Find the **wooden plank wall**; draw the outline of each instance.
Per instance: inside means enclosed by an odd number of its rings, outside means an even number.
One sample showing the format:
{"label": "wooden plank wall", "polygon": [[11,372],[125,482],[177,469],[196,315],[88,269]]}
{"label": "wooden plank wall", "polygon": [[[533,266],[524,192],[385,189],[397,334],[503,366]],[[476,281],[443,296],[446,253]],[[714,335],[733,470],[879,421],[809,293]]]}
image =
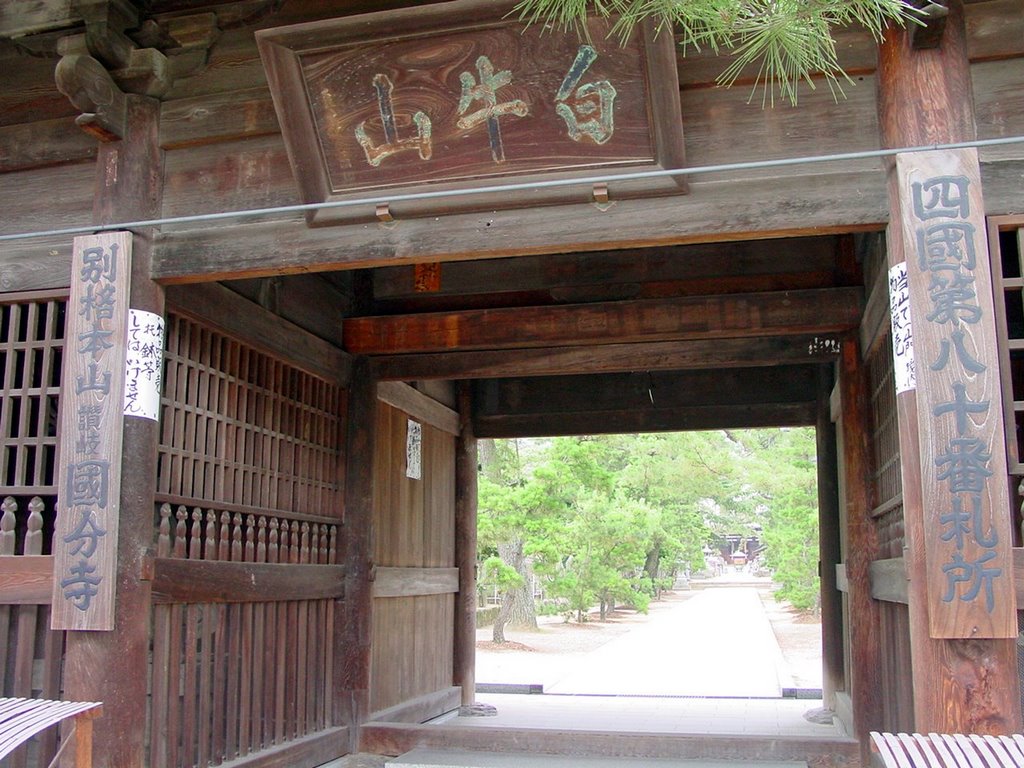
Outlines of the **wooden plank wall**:
{"label": "wooden plank wall", "polygon": [[[50,542],[56,511],[54,474],[59,383],[64,334],[64,296],[46,295],[9,296],[0,306],[0,486],[3,498],[0,502],[0,696],[30,698],[60,698],[65,632],[49,630],[53,564]],[[7,758],[10,768],[49,764],[57,748],[57,729],[49,729]]]}
{"label": "wooden plank wall", "polygon": [[[904,537],[900,454],[893,366],[891,333],[885,333],[870,351],[867,362],[871,416],[871,431],[873,503],[872,517],[878,533],[879,558],[893,558],[902,556]],[[913,731],[913,692],[910,685],[911,659],[909,613],[906,604],[883,602],[879,608],[879,630],[881,637],[881,673],[883,726],[888,732]],[[871,265],[884,274],[884,263]]]}
{"label": "wooden plank wall", "polygon": [[[677,216],[662,202],[622,204],[594,219],[591,207],[579,206],[587,230],[576,231],[559,221],[561,234],[524,224],[519,213],[507,232],[501,216],[489,216],[484,241],[479,216],[470,215],[403,223],[393,232],[357,226],[341,230],[350,247],[337,249],[338,231],[324,233],[322,258],[345,264],[397,254],[405,259],[456,253],[469,258],[472,246],[513,249],[529,241],[536,253],[544,249],[534,238],[586,240],[602,222],[645,228],[650,237],[686,239],[798,226],[801,220],[818,225],[875,225],[886,217],[883,174],[879,162],[870,160],[821,169],[791,168],[694,178],[694,194],[682,202],[688,216]],[[297,192],[250,27],[224,31],[213,48],[205,70],[174,85],[161,106],[160,142],[167,151],[163,215],[170,216],[298,203]],[[780,104],[765,111],[744,83],[729,90],[709,87],[723,62],[695,54],[680,60],[682,111],[688,164],[695,165],[874,149],[879,145],[874,86],[875,47],[868,37],[853,34],[844,39],[839,58],[853,68],[855,82],[845,87],[846,98],[835,99],[823,82],[802,92],[798,108]],[[0,63],[13,93],[0,98],[9,108],[0,112],[0,206],[5,211],[0,231],[6,233],[90,223],[95,169],[91,154],[82,151],[67,102],[53,88],[52,73],[12,47],[0,51]],[[1024,93],[1021,0],[995,0],[969,6],[976,107],[980,137],[1024,134],[1024,113],[1019,106]],[[9,291],[68,285],[70,243],[57,239],[0,244],[0,284]],[[274,239],[274,249],[253,250],[253,242],[223,242],[223,259],[237,259],[236,269],[259,260],[262,270],[284,269],[295,247],[278,225],[260,224],[225,228]],[[1018,191],[1018,177],[986,165],[987,205],[1008,210]],[[323,3],[294,2],[264,22],[267,27],[300,22],[325,14]],[[196,256],[185,250],[168,254],[161,270],[187,270]],[[983,151],[982,160],[1020,161],[1024,149],[1014,146]],[[781,204],[811,188],[823,191],[808,207]],[[286,231],[303,240],[315,237],[297,217]],[[36,202],[42,194],[48,201],[46,221],[41,223]],[[41,158],[38,136],[48,137],[52,152]],[[174,227],[163,228],[173,244]],[[717,188],[729,192],[720,203]],[[31,143],[17,138],[31,134]]]}
{"label": "wooden plank wall", "polygon": [[150,763],[154,768],[187,768],[225,763],[315,765],[345,753],[347,726],[335,722],[332,697],[335,657],[334,617],[344,588],[344,570],[337,562],[342,510],[346,394],[336,381],[328,381],[207,326],[202,320],[169,314],[157,485],[156,558],[150,563],[153,609],[153,646]]}
{"label": "wooden plank wall", "polygon": [[[431,715],[416,707],[403,715],[401,707],[436,693],[445,702],[445,693],[452,688],[454,613],[457,578],[453,575],[454,559],[455,435],[424,420],[429,413],[410,414],[386,402],[379,403],[374,470],[375,474],[374,559],[380,587],[388,581],[387,595],[404,592],[404,596],[381,596],[385,590],[377,587],[373,610],[370,711],[378,716],[387,709],[389,719],[422,719]],[[422,423],[422,480],[406,478],[406,437],[410,417]],[[428,575],[435,574],[434,586],[422,586]],[[434,595],[421,593],[442,590]]]}

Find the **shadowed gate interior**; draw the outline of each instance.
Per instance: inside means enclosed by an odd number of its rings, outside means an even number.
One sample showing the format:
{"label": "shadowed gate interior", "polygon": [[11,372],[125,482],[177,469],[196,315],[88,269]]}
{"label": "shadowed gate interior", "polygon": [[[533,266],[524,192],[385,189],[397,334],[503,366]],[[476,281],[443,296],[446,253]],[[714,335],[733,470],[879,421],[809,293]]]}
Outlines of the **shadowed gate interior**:
{"label": "shadowed gate interior", "polygon": [[[868,578],[868,567],[848,570],[851,558],[898,558],[903,544],[898,449],[880,237],[862,234],[396,267],[171,288],[151,555],[145,569],[152,599],[149,755],[152,766],[202,766],[252,756],[255,764],[282,756],[310,766],[353,748],[391,753],[434,738],[419,723],[473,700],[472,630],[476,438],[743,427],[814,425],[818,430],[826,705],[853,719],[849,664],[871,663],[850,619],[866,608],[846,600],[848,580]],[[52,471],[64,316],[60,294],[5,295],[0,333],[4,434],[15,435],[5,453],[2,556],[23,557],[26,571],[47,566],[31,556],[46,556],[57,487]],[[5,594],[0,619],[7,655],[0,667],[5,695],[59,696],[62,634],[46,629],[47,594]],[[904,675],[910,652],[907,612],[900,598],[878,594],[883,642],[877,660],[886,729],[907,728],[913,700]],[[418,467],[409,465],[411,423],[420,425]],[[16,766],[53,752],[52,740],[17,758]],[[846,518],[858,502],[873,510],[859,526]]]}

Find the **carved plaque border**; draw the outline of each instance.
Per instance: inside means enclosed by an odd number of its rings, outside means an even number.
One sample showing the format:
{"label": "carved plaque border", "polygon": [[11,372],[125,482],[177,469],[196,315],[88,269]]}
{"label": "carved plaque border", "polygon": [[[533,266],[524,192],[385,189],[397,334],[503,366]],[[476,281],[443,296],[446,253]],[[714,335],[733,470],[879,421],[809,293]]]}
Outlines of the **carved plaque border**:
{"label": "carved plaque border", "polygon": [[[465,194],[465,190],[502,184],[610,176],[634,171],[682,168],[685,157],[674,38],[647,25],[626,43],[610,35],[607,20],[590,20],[587,36],[525,24],[511,14],[513,4],[488,0],[457,1],[263,30],[256,34],[285,142],[303,202],[314,203],[350,199],[381,198],[395,217],[600,200],[591,186],[539,187],[502,193]],[[682,175],[610,183],[610,200],[686,193]],[[309,224],[322,224],[373,218],[368,205],[319,210],[308,214]],[[457,191],[459,195],[420,200],[401,200],[406,193]]]}

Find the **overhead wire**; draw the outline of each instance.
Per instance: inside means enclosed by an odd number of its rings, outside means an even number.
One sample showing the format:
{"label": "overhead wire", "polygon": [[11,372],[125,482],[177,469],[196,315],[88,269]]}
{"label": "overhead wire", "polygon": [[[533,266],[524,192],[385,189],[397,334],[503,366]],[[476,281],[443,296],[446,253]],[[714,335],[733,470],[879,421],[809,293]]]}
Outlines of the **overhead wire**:
{"label": "overhead wire", "polygon": [[481,195],[599,184],[612,185],[619,182],[724,172],[778,168],[796,165],[885,158],[905,153],[989,147],[1024,143],[1024,135],[959,142],[764,160],[629,172],[625,173],[510,183],[450,190],[430,190],[397,194],[386,194],[313,203],[292,204],[258,208],[78,226],[0,235],[0,242],[40,238],[197,223],[201,223],[366,206],[372,209],[377,205],[426,200],[441,200]]}

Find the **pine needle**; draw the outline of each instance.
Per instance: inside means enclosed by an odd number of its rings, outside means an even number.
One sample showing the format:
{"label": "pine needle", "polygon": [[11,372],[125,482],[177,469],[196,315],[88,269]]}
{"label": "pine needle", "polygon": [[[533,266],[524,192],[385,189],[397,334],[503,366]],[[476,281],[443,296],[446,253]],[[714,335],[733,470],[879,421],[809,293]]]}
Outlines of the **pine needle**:
{"label": "pine needle", "polygon": [[841,80],[851,81],[839,64],[834,33],[835,28],[859,24],[878,41],[889,24],[918,23],[915,10],[908,0],[523,0],[515,7],[520,19],[532,24],[541,23],[585,34],[587,14],[613,20],[612,35],[625,41],[639,25],[650,19],[661,29],[673,28],[685,55],[688,50],[705,50],[733,57],[716,81],[727,88],[753,69],[755,73],[752,96],[761,90],[763,106],[774,105],[776,96],[796,105],[801,84],[814,89],[814,75],[823,76],[835,98],[843,95]]}

